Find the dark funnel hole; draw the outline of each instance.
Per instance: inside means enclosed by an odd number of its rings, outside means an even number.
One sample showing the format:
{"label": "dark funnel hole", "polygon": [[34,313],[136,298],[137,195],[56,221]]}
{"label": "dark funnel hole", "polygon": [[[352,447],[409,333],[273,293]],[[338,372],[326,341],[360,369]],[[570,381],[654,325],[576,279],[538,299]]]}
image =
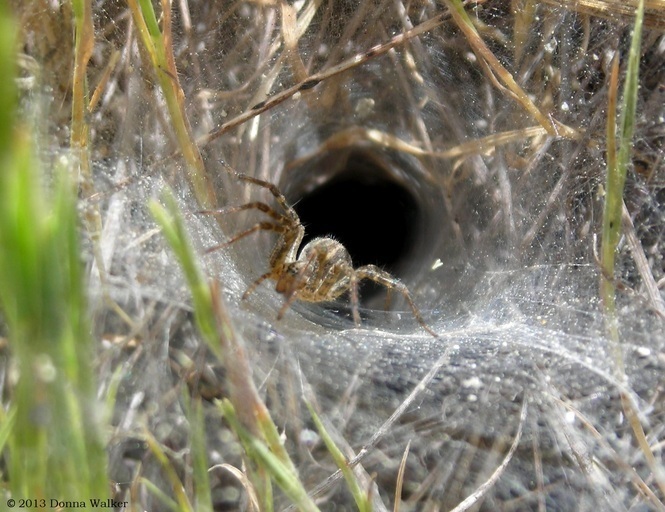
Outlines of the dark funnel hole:
{"label": "dark funnel hole", "polygon": [[[386,171],[360,154],[350,154],[346,167],[337,172],[332,178],[299,198],[294,206],[306,230],[304,244],[316,237],[329,236],[341,242],[349,252],[355,267],[371,264],[377,265],[399,277],[399,268],[407,265],[410,250],[413,245],[420,217],[420,213],[416,199],[408,189],[393,178]],[[367,298],[383,288],[365,281],[361,296]]]}

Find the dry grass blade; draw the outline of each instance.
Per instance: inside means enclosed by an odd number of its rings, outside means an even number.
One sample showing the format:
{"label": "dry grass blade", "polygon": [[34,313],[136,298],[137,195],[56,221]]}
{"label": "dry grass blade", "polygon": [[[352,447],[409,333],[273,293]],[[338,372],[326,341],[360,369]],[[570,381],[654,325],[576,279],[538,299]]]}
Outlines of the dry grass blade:
{"label": "dry grass blade", "polygon": [[622,226],[636,266],[644,285],[649,302],[654,311],[663,319],[665,319],[665,302],[659,291],[658,285],[655,280],[646,255],[641,243],[636,234],[634,224],[624,202],[622,209]]}
{"label": "dry grass blade", "polygon": [[495,133],[484,137],[458,144],[448,149],[439,151],[432,151],[423,149],[387,132],[371,128],[353,127],[338,131],[323,142],[316,151],[289,162],[287,169],[296,168],[323,152],[341,149],[360,142],[370,142],[382,147],[420,157],[428,157],[444,159],[461,159],[476,155],[485,155],[492,154],[498,147],[509,144],[547,135],[547,130],[541,126],[534,126],[525,128]]}
{"label": "dry grass blade", "polygon": [[260,510],[258,498],[254,487],[246,474],[234,466],[226,463],[212,466],[209,470],[210,471],[217,469],[223,469],[231,473],[241,484],[247,493],[249,500],[249,508],[250,512],[256,511],[257,512]]}
{"label": "dry grass blade", "polygon": [[356,66],[385,53],[402,44],[406,41],[429,31],[443,23],[445,15],[438,15],[418,25],[412,29],[397,35],[387,42],[371,48],[363,54],[359,54],[326,70],[310,75],[306,80],[288,88],[255,105],[247,111],[225,123],[219,128],[198,139],[198,145],[203,146],[219,138],[230,130],[243,124],[258,115],[271,109],[294,96],[298,92],[309,90],[325,80],[338,75],[351,69]]}
{"label": "dry grass blade", "polygon": [[[564,7],[574,11],[612,20],[621,17],[629,20],[634,19],[637,0],[544,0],[544,3],[552,5],[556,7]],[[645,8],[644,23],[647,27],[655,29],[665,29],[665,0],[645,0]]]}
{"label": "dry grass blade", "polygon": [[596,440],[608,453],[612,455],[614,461],[620,467],[629,475],[636,489],[649,500],[656,510],[665,512],[665,505],[651,489],[633,467],[617,453],[615,449],[608,443],[603,435],[595,428],[590,420],[580,411],[570,404],[556,397],[552,397],[552,399],[573,413],[581,421],[584,426],[593,436]]}
{"label": "dry grass blade", "polygon": [[[561,136],[569,138],[578,138],[577,130],[557,122],[540,110],[533,102],[525,91],[520,87],[511,74],[491,51],[479,35],[460,0],[444,0],[457,25],[464,34],[477,57],[482,61],[486,62],[490,69],[506,86],[512,97],[552,136]],[[488,77],[493,80],[492,76]]]}
{"label": "dry grass blade", "polygon": [[91,4],[91,0],[78,0],[73,3],[76,27],[75,42],[75,61],[73,74],[72,99],[71,146],[79,153],[80,163],[80,170],[84,178],[82,183],[83,191],[86,195],[90,195],[91,175],[89,161],[87,157],[88,139],[88,126],[86,118],[88,112],[85,99],[87,94],[87,85],[86,74],[88,62],[92,54],[94,43],[94,33]]}
{"label": "dry grass blade", "polygon": [[283,1],[280,6],[282,18],[282,31],[286,53],[293,75],[298,82],[306,81],[308,73],[305,65],[298,51],[298,40],[303,31],[298,30],[298,21],[296,9],[292,6]]}
{"label": "dry grass blade", "polygon": [[634,404],[630,398],[623,391],[621,394],[621,401],[624,412],[633,432],[635,438],[651,472],[655,481],[659,488],[663,496],[665,496],[665,471],[661,462],[656,459],[648,441]]}
{"label": "dry grass blade", "polygon": [[[74,62],[72,89],[72,110],[70,143],[74,153],[76,170],[80,175],[80,187],[84,196],[91,196],[94,192],[90,159],[88,115],[89,111],[87,103],[87,69],[94,47],[94,24],[93,26],[91,0],[77,0],[72,2],[75,27],[75,39]],[[104,265],[100,244],[102,225],[100,213],[96,206],[91,206],[85,209],[85,221],[92,238],[95,263],[99,279],[103,281],[105,272]]]}
{"label": "dry grass blade", "polygon": [[399,512],[400,505],[402,498],[401,499],[403,485],[404,481],[404,476],[406,468],[406,464],[411,444],[411,440],[409,440],[403,454],[399,468],[396,484],[395,496],[394,507],[394,512]]}
{"label": "dry grass blade", "polygon": [[520,442],[524,425],[526,420],[527,408],[527,403],[525,399],[522,405],[518,429],[513,442],[509,450],[501,464],[496,469],[490,477],[473,493],[452,510],[451,512],[463,512],[468,510],[482,499],[495,484],[505,470],[512,458]]}
{"label": "dry grass blade", "polygon": [[531,25],[534,18],[536,4],[535,0],[512,0],[511,4],[511,8],[514,18],[514,35],[513,39],[515,62],[521,61]]}
{"label": "dry grass blade", "polygon": [[113,72],[121,55],[120,51],[114,50],[106,66],[103,74],[93,93],[89,102],[88,109],[89,112],[93,112],[99,102],[111,75]]}
{"label": "dry grass blade", "polygon": [[[453,348],[448,345],[437,361],[433,364],[428,372],[420,381],[392,414],[376,431],[371,438],[369,442],[365,444],[356,456],[348,462],[348,466],[352,467],[359,463],[407,410],[418,396],[426,390],[428,386],[442,368],[449,360]],[[309,495],[316,496],[324,492],[335,482],[342,477],[342,472],[338,470],[315,488]]]}
{"label": "dry grass blade", "polygon": [[[532,440],[532,446],[534,462],[534,469],[536,480],[536,490],[538,497],[538,512],[546,512],[545,492],[544,491],[545,486],[544,481],[543,466],[541,449],[539,445],[538,435],[534,434]],[[532,417],[531,423],[535,433],[537,432],[536,423],[536,419]]]}

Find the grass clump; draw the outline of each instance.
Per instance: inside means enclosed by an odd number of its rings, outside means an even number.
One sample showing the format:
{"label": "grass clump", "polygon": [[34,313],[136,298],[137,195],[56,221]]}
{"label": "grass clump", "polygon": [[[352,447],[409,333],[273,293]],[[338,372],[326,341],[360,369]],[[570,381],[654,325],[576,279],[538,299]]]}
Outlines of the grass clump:
{"label": "grass clump", "polygon": [[[252,374],[243,346],[228,317],[216,284],[208,285],[196,263],[194,255],[188,243],[184,227],[175,200],[171,194],[166,194],[164,207],[155,202],[151,203],[151,209],[182,268],[193,296],[196,323],[202,336],[211,350],[225,365],[230,386],[230,399],[222,401],[219,406],[225,419],[242,444],[249,467],[248,474],[259,497],[262,510],[272,510],[273,493],[271,484],[273,480],[297,506],[299,510],[314,511],[318,510],[300,481],[296,469],[284,447],[278,431],[256,389],[252,380]],[[193,413],[193,417],[201,421],[201,413]],[[200,451],[197,469],[201,471]],[[174,491],[180,486],[174,484]]]}
{"label": "grass clump", "polygon": [[75,187],[69,175],[72,166],[68,159],[61,159],[56,166],[50,193],[45,192],[45,176],[36,157],[30,127],[23,124],[17,115],[17,93],[12,78],[15,74],[14,25],[4,5],[0,9],[0,70],[4,78],[0,95],[0,157],[3,171],[0,175],[0,297],[3,319],[6,324],[16,377],[7,414],[2,419],[0,440],[6,450],[9,486],[7,491],[18,507],[24,498],[28,507],[54,506],[52,502],[85,502],[88,507],[91,499],[106,499],[109,493],[105,448],[100,417],[104,416],[95,399],[96,386],[92,366],[94,347],[88,323],[78,233]]}

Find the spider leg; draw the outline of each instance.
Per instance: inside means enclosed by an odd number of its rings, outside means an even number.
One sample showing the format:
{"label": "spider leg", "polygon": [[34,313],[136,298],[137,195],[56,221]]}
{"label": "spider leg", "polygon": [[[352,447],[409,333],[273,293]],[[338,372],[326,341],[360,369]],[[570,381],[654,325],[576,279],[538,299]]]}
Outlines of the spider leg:
{"label": "spider leg", "polygon": [[250,228],[237,234],[227,242],[206,249],[205,253],[207,254],[228,246],[245,237],[261,230],[274,231],[282,234],[285,230],[284,225],[267,222],[259,222]]}
{"label": "spider leg", "polygon": [[297,297],[297,293],[293,292],[288,296],[282,305],[279,311],[277,316],[277,320],[281,320],[286,312],[294,301],[295,301]]}
{"label": "spider leg", "polygon": [[296,223],[299,223],[299,218],[291,206],[289,206],[285,197],[276,185],[272,183],[245,174],[239,173],[235,175],[240,180],[260,186],[266,189],[270,192],[281,207],[286,211],[289,218]]}
{"label": "spider leg", "polygon": [[285,216],[279,213],[265,203],[257,201],[256,202],[252,202],[238,206],[232,206],[215,209],[201,210],[195,212],[196,214],[207,215],[224,215],[252,209],[256,209],[266,214],[277,221],[281,221],[285,220]]}
{"label": "spider leg", "polygon": [[390,309],[390,307],[392,300],[392,295],[393,289],[388,287],[387,288],[385,304],[385,308],[386,310]]}
{"label": "spider leg", "polygon": [[356,272],[355,271],[351,273],[350,286],[350,292],[352,312],[354,323],[356,327],[359,327],[361,322],[359,312],[359,299],[358,286],[359,280]]}
{"label": "spider leg", "polygon": [[264,281],[272,276],[274,274],[271,272],[266,272],[254,281],[247,289],[242,296],[242,300],[246,300],[251,293],[253,293],[256,288]]}
{"label": "spider leg", "polygon": [[411,309],[414,316],[423,329],[434,337],[439,336],[426,324],[414,302],[407,288],[404,284],[389,273],[373,265],[368,265],[359,268],[354,271],[357,276],[357,281],[364,279],[369,279],[384,286],[389,290],[394,289],[398,291],[405,298]]}

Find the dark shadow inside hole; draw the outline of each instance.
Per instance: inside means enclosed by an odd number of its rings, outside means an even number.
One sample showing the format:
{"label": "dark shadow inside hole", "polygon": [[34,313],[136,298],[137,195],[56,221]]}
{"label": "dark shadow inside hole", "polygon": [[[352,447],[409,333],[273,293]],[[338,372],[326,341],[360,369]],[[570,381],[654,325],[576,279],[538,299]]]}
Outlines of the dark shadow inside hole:
{"label": "dark shadow inside hole", "polygon": [[[377,265],[399,277],[399,269],[404,266],[414,242],[421,213],[416,199],[406,187],[398,182],[372,160],[365,157],[360,153],[352,153],[347,160],[347,165],[329,180],[297,199],[294,206],[306,230],[304,244],[316,237],[330,236],[344,244],[350,254],[355,267],[371,264]],[[362,288],[362,297],[367,298],[383,288],[365,282]]]}

